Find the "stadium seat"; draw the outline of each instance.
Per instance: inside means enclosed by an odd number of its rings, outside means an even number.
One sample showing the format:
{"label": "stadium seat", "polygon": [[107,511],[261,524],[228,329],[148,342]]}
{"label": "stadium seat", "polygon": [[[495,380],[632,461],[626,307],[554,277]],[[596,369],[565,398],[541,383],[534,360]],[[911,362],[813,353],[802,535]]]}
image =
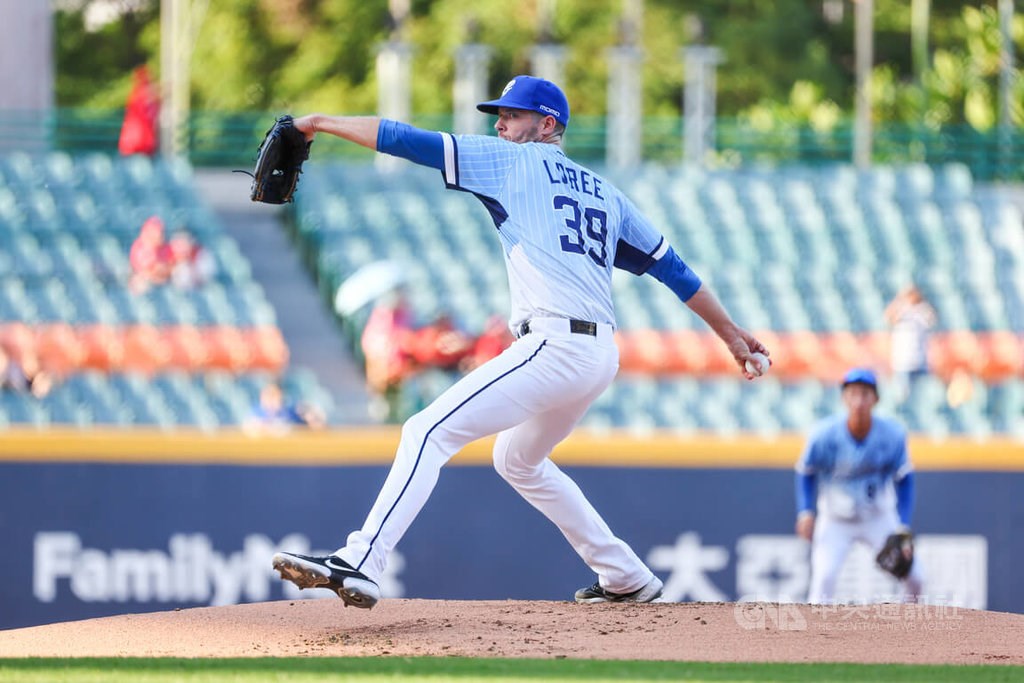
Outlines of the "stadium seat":
{"label": "stadium seat", "polygon": [[288,348],[280,331],[277,326],[266,326],[247,329],[242,333],[252,354],[250,368],[278,372],[282,371],[288,364],[289,356]]}
{"label": "stadium seat", "polygon": [[252,352],[243,333],[237,328],[226,326],[214,326],[208,328],[204,328],[203,333],[207,350],[208,365],[212,368],[227,369],[239,372],[250,368],[253,356]]}
{"label": "stadium seat", "polygon": [[74,328],[70,324],[57,322],[37,328],[35,346],[42,367],[61,376],[84,368],[87,357],[87,349]]}
{"label": "stadium seat", "polygon": [[1024,379],[1014,377],[992,385],[988,405],[994,427],[999,430],[1017,438],[1024,436]]}
{"label": "stadium seat", "polygon": [[670,334],[663,350],[664,356],[663,362],[665,371],[672,371],[698,375],[703,375],[709,373],[712,360],[709,355],[708,347],[701,338],[702,334],[692,330],[676,330]]}
{"label": "stadium seat", "polygon": [[100,324],[78,327],[78,334],[84,346],[85,354],[82,363],[84,367],[108,372],[116,368],[122,367],[125,359],[125,351],[123,339],[112,326]]}
{"label": "stadium seat", "polygon": [[620,366],[622,370],[628,372],[651,373],[659,370],[667,357],[673,356],[669,351],[669,347],[673,346],[659,331],[651,329],[633,331],[627,335],[619,335],[621,361]]}
{"label": "stadium seat", "polygon": [[156,325],[140,324],[126,327],[122,331],[124,358],[120,367],[128,371],[150,375],[167,368],[171,357],[171,352],[165,336]]}
{"label": "stadium seat", "polygon": [[194,372],[204,369],[208,363],[208,352],[201,329],[193,325],[186,324],[165,328],[161,331],[168,354],[167,365],[171,367]]}
{"label": "stadium seat", "polygon": [[780,358],[779,367],[774,370],[784,377],[819,376],[827,376],[837,370],[828,366],[829,360],[823,350],[821,340],[818,335],[808,331],[804,330],[793,332],[787,335],[788,344]]}

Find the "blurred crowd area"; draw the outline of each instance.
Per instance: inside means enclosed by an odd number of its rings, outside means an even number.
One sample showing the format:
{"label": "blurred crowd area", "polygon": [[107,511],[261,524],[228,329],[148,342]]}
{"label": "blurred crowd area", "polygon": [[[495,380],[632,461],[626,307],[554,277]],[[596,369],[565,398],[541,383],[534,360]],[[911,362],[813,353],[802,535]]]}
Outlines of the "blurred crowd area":
{"label": "blurred crowd area", "polygon": [[[0,159],[0,426],[154,427],[159,429],[244,427],[258,429],[265,423],[278,431],[285,424],[325,424],[334,402],[309,369],[291,367],[286,344],[261,285],[252,276],[250,264],[197,191],[189,164],[145,156],[71,155],[60,152],[37,155],[15,152]],[[273,408],[265,390],[272,385],[283,390],[282,409]]]}
{"label": "blurred crowd area", "polygon": [[[856,168],[838,164],[708,171],[651,165],[612,179],[637,203],[744,326],[756,331],[772,350],[774,369],[756,382],[744,380],[714,336],[670,291],[652,279],[616,272],[614,292],[622,357],[620,378],[583,419],[592,428],[767,436],[805,429],[838,407],[838,378],[852,365],[873,367],[883,377],[881,409],[904,420],[912,431],[940,438],[952,435],[1024,437],[1024,221],[1006,191],[977,185],[965,165]],[[0,426],[235,429],[279,432],[349,423],[313,367],[294,367],[276,315],[244,254],[200,196],[189,164],[144,156],[57,153],[0,155]],[[340,320],[344,347],[361,365],[373,418],[398,423],[509,343],[507,282],[488,212],[463,194],[446,192],[435,174],[414,168],[385,172],[369,164],[309,164],[285,227],[323,295],[294,305],[327,308]]]}
{"label": "blurred crowd area", "polygon": [[[1024,434],[1022,335],[1024,328],[1024,226],[1020,210],[1005,192],[977,186],[964,165],[877,167],[867,170],[836,164],[712,171],[652,165],[613,178],[719,296],[740,323],[757,332],[773,351],[773,372],[754,383],[743,380],[719,341],[669,290],[650,278],[616,273],[614,293],[622,354],[620,378],[583,419],[592,428],[772,435],[809,429],[816,420],[838,409],[839,377],[852,366],[873,367],[883,378],[882,409],[901,417],[913,431],[941,438],[955,433],[979,437]],[[396,343],[379,355],[360,336],[367,325],[374,328],[383,308],[400,314],[388,318],[397,328],[415,328],[442,317],[470,336],[483,334],[508,308],[508,288],[488,212],[459,194],[446,192],[433,174],[412,168],[397,175],[363,166],[324,164],[310,169],[298,199],[294,233],[325,292],[339,294],[334,303],[345,319],[351,346],[373,363],[390,366],[389,379],[374,388],[390,418],[407,416],[447,388],[464,368],[416,363],[414,352]],[[363,307],[352,283],[381,298]]]}

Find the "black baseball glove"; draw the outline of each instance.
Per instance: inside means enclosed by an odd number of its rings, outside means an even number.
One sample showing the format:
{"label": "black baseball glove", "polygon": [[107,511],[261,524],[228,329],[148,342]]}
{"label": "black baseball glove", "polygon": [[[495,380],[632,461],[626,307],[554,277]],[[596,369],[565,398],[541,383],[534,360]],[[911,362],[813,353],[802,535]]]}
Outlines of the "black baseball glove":
{"label": "black baseball glove", "polygon": [[909,573],[913,563],[914,555],[914,548],[913,535],[908,529],[891,534],[876,557],[876,561],[879,567],[899,579],[905,578]]}
{"label": "black baseball glove", "polygon": [[308,158],[312,141],[307,141],[304,134],[293,125],[293,119],[289,114],[278,118],[266,134],[258,150],[251,189],[251,201],[273,204],[281,204],[291,202],[303,164]]}

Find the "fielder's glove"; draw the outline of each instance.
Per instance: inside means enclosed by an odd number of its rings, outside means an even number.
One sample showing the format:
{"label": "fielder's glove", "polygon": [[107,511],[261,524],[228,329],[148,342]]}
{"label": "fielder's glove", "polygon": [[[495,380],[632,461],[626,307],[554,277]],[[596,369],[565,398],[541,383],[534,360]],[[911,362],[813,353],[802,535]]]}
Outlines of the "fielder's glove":
{"label": "fielder's glove", "polygon": [[914,557],[914,550],[913,535],[908,529],[891,534],[876,557],[877,564],[882,569],[899,579],[906,578],[912,566]]}
{"label": "fielder's glove", "polygon": [[258,150],[251,189],[251,201],[273,204],[281,204],[291,202],[304,161],[308,160],[311,141],[307,141],[304,134],[293,126],[293,117],[285,115],[278,118],[266,134]]}

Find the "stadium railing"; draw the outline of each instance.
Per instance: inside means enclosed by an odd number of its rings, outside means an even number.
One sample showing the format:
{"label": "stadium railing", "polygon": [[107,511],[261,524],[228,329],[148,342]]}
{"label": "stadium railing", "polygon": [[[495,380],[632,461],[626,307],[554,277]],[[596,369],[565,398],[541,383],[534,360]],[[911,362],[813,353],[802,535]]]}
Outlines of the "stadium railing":
{"label": "stadium railing", "polygon": [[[952,124],[935,129],[920,125],[881,123],[873,128],[873,161],[880,164],[904,164],[917,162],[933,165],[956,163],[965,165],[977,180],[1024,181],[1024,130],[1017,128],[980,131],[966,124]],[[775,123],[770,129],[757,128],[744,119],[720,118],[715,123],[715,151],[710,163],[724,167],[768,163],[820,164],[850,161],[853,153],[853,122],[845,120],[829,130],[817,130],[806,124]],[[58,108],[46,113],[7,111],[0,113],[0,149],[25,149],[115,152],[124,111]],[[273,119],[284,112],[233,112],[193,111],[182,137],[187,141],[189,161],[196,166],[224,166],[248,168],[254,160],[256,148]],[[678,163],[683,156],[683,127],[679,117],[644,117],[642,133],[643,159],[663,163]],[[606,128],[605,117],[576,115],[566,142],[567,152],[581,160],[597,164],[605,158]],[[335,141],[325,140],[318,142],[317,156],[365,159],[372,153]],[[452,116],[447,114],[418,114],[411,122],[432,130],[451,130]]]}

